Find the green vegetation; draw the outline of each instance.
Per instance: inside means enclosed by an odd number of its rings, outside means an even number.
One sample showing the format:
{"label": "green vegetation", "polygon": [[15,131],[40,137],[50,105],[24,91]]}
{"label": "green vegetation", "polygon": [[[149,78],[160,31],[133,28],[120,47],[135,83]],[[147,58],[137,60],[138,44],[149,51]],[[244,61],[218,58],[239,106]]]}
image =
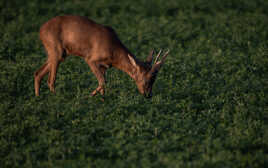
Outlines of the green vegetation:
{"label": "green vegetation", "polygon": [[[84,167],[197,167],[232,167],[236,168],[245,167],[255,168],[268,167],[268,0],[153,0],[138,0],[134,1],[120,0],[65,0],[31,1],[1,0],[0,6],[0,168],[57,167],[71,168]],[[100,96],[90,97],[90,92],[97,87],[97,80],[83,60],[77,57],[69,57],[60,65],[56,83],[56,94],[50,93],[45,78],[42,82],[40,98],[34,95],[33,74],[47,58],[38,36],[40,26],[49,19],[55,16],[65,14],[82,15],[114,28],[122,41],[138,58],[145,59],[151,49],[169,48],[171,52],[159,74],[154,86],[152,99],[145,99],[138,92],[133,80],[124,73],[115,69],[107,70],[107,88],[103,103]]]}

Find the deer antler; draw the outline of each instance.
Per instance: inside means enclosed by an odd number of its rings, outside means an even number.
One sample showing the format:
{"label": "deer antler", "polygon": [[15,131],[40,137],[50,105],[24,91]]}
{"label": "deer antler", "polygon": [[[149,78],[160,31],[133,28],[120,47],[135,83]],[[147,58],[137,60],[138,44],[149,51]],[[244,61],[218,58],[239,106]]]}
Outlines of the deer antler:
{"label": "deer antler", "polygon": [[161,54],[162,50],[160,50],[155,60],[154,64],[158,64],[161,63],[162,64],[165,60],[167,56],[169,53],[169,49],[167,49],[167,50],[163,56],[161,60],[162,61],[158,61],[159,58]]}
{"label": "deer antler", "polygon": [[170,50],[168,48],[167,50],[162,58],[161,63],[165,63],[164,62],[166,58],[169,53]]}
{"label": "deer antler", "polygon": [[157,58],[153,66],[152,67],[151,72],[150,70],[151,74],[156,74],[159,70],[163,64],[166,58],[169,53],[169,48],[165,53],[160,61],[158,61],[158,57],[159,58],[162,51],[161,49],[157,56]]}
{"label": "deer antler", "polygon": [[156,57],[155,62],[154,60],[154,64],[157,62],[162,51],[162,50],[161,48],[157,56]]}
{"label": "deer antler", "polygon": [[154,53],[154,49],[153,51],[152,49],[149,55],[146,60],[146,62],[150,64],[151,66],[152,62]]}

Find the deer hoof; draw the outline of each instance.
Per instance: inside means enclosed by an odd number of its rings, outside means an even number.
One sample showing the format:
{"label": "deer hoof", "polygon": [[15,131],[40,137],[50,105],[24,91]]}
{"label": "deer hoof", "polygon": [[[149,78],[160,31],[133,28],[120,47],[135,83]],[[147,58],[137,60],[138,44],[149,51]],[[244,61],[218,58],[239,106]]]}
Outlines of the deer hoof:
{"label": "deer hoof", "polygon": [[53,87],[54,88],[50,88],[50,90],[54,95],[55,93],[55,88]]}
{"label": "deer hoof", "polygon": [[104,95],[104,88],[101,88],[99,91],[101,95]]}
{"label": "deer hoof", "polygon": [[91,94],[92,97],[96,95],[97,94],[97,90],[94,90]]}
{"label": "deer hoof", "polygon": [[102,95],[104,95],[104,88],[99,86],[98,88],[94,90],[91,94],[91,96],[95,96],[98,92]]}

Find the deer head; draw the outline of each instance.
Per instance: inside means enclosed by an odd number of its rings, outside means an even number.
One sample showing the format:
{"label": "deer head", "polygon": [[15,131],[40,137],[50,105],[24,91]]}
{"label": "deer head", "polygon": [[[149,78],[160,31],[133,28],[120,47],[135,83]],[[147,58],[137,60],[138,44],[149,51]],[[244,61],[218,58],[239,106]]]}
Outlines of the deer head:
{"label": "deer head", "polygon": [[136,68],[136,73],[135,71],[134,79],[138,88],[139,92],[147,98],[151,98],[152,96],[152,87],[156,79],[158,72],[163,64],[169,52],[169,50],[167,50],[160,61],[158,60],[161,54],[162,50],[160,50],[155,59],[154,63],[152,63],[153,61],[154,50],[152,50],[146,60],[146,62],[137,63],[134,58],[129,55],[128,56],[132,65]]}

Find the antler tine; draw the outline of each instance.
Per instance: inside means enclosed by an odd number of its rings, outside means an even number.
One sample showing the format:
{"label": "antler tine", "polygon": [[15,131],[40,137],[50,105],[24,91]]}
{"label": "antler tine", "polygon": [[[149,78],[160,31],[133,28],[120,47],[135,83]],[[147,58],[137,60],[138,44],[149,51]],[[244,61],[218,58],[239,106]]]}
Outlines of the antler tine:
{"label": "antler tine", "polygon": [[170,50],[168,48],[164,55],[161,61],[162,62],[166,61],[165,60],[165,59],[169,53]]}
{"label": "antler tine", "polygon": [[156,57],[155,62],[154,60],[154,65],[158,60],[162,51],[162,50],[161,48],[157,56]]}

